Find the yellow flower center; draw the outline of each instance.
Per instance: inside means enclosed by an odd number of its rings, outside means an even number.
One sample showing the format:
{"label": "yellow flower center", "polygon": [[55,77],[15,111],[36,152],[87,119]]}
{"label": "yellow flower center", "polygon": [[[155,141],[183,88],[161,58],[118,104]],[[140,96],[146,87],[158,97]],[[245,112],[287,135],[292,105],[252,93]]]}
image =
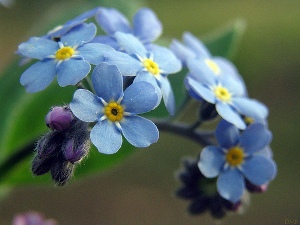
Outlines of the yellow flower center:
{"label": "yellow flower center", "polygon": [[112,121],[112,122],[116,122],[120,121],[123,117],[124,110],[122,106],[119,104],[115,102],[110,102],[105,108],[105,112],[104,112],[108,119]]}
{"label": "yellow flower center", "polygon": [[222,101],[227,103],[231,101],[231,98],[232,94],[228,91],[229,90],[221,86],[218,86],[214,88],[214,93],[217,98]]}
{"label": "yellow flower center", "polygon": [[153,74],[154,75],[158,75],[160,72],[160,70],[157,63],[150,59],[144,59],[143,61],[143,65],[147,70],[149,72]]}
{"label": "yellow flower center", "polygon": [[234,147],[230,148],[226,154],[226,158],[227,164],[228,162],[230,166],[236,166],[240,165],[243,161],[244,157],[244,152],[242,148],[238,147]]}
{"label": "yellow flower center", "polygon": [[254,121],[254,119],[250,117],[246,117],[248,116],[244,117],[244,120],[247,125],[249,125],[253,123]]}
{"label": "yellow flower center", "polygon": [[58,60],[65,60],[71,58],[72,56],[75,52],[75,50],[71,47],[68,46],[64,47],[60,49],[56,52],[55,57]]}
{"label": "yellow flower center", "polygon": [[213,60],[207,59],[206,58],[205,62],[210,69],[217,75],[220,74],[221,71],[219,67]]}

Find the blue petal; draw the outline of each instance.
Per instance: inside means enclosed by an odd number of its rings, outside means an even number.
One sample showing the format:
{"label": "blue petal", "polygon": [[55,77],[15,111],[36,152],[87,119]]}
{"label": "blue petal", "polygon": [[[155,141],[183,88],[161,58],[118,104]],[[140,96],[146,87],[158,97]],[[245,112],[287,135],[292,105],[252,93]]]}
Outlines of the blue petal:
{"label": "blue petal", "polygon": [[47,39],[34,37],[32,38],[30,38],[28,42],[23,43],[19,45],[18,49],[18,53],[22,54],[22,55],[30,58],[39,59],[41,60],[50,55],[55,55],[56,52],[59,48],[58,43]]}
{"label": "blue petal", "polygon": [[184,85],[188,92],[190,96],[191,97],[197,100],[198,101],[203,101],[203,98],[192,89],[189,84],[188,81],[189,74],[188,73],[184,80]]}
{"label": "blue petal", "polygon": [[205,177],[212,178],[218,176],[222,170],[224,166],[225,162],[224,154],[221,148],[214,146],[206,146],[202,151],[200,155],[200,159],[198,163],[198,166],[201,172]]}
{"label": "blue petal", "polygon": [[224,198],[234,203],[238,202],[241,198],[244,192],[245,186],[244,178],[239,170],[235,169],[229,169],[223,173],[218,177],[217,182],[217,188],[220,195]]}
{"label": "blue petal", "polygon": [[239,97],[240,98],[236,97],[232,99],[233,104],[240,114],[247,116],[254,119],[258,121],[266,119],[266,118],[268,115],[268,108],[263,104],[256,100],[252,99],[245,98]]}
{"label": "blue petal", "polygon": [[63,87],[67,86],[68,85],[75,85],[83,79],[89,72],[91,68],[90,64],[84,60],[80,59],[71,58],[67,60],[65,60],[57,67],[58,81],[59,85]]}
{"label": "blue petal", "polygon": [[244,175],[252,184],[257,185],[259,186],[267,183],[273,179],[276,175],[276,165],[272,159],[264,157],[265,156],[256,155],[245,161],[245,162],[242,166],[242,171]]}
{"label": "blue petal", "polygon": [[111,46],[113,48],[116,50],[120,50],[120,48],[118,42],[113,38],[109,36],[103,35],[99,35],[95,37],[90,43],[100,43]]}
{"label": "blue petal", "polygon": [[224,119],[233,124],[238,128],[243,130],[246,128],[246,124],[245,123],[241,117],[237,112],[236,110],[232,108],[229,104],[221,102],[217,102],[216,107],[216,109],[219,115]]}
{"label": "blue petal", "polygon": [[269,145],[267,146],[255,153],[255,155],[259,155],[269,158],[273,158],[273,153],[271,148]]}
{"label": "blue petal", "polygon": [[154,86],[156,94],[158,95],[158,98],[157,103],[155,107],[159,105],[161,101],[162,97],[162,93],[160,87],[158,85],[156,78],[148,72],[144,71],[141,71],[135,78],[133,83],[143,81],[148,82]]}
{"label": "blue petal", "polygon": [[137,74],[143,67],[140,61],[134,58],[126,53],[120,52],[114,51],[116,52],[109,52],[106,54],[105,55],[105,62],[115,65],[119,68],[120,71],[123,76],[136,76]]}
{"label": "blue petal", "polygon": [[181,70],[182,66],[181,61],[175,56],[173,52],[172,52],[168,49],[164,47],[158,46],[154,46],[152,50],[153,56],[153,60],[157,63],[160,70],[162,70],[162,73],[165,74],[170,74],[175,73]]}
{"label": "blue petal", "polygon": [[187,66],[190,72],[191,76],[195,79],[200,83],[209,87],[210,87],[216,84],[216,77],[212,71],[212,70],[208,68],[207,64],[201,59],[189,59],[187,62]]}
{"label": "blue petal", "polygon": [[81,23],[82,23],[86,20],[94,16],[100,8],[101,7],[98,7],[94,8],[85,12],[78,16],[68,21],[64,24],[64,26],[69,27],[73,27],[78,24]]}
{"label": "blue petal", "polygon": [[144,46],[136,37],[131,34],[128,34],[120,32],[116,32],[114,36],[122,49],[123,49],[129,54],[136,54],[142,57],[145,57],[147,51]]}
{"label": "blue petal", "polygon": [[181,60],[184,65],[186,64],[187,60],[187,59],[191,58],[195,58],[196,56],[196,54],[189,48],[184,45],[180,42],[176,40],[173,40],[170,46],[170,48],[174,53],[177,57],[177,58]]}
{"label": "blue petal", "polygon": [[219,146],[228,149],[238,144],[240,135],[239,134],[239,130],[234,125],[230,123],[225,120],[221,120],[218,125],[215,132],[215,136],[218,142]]}
{"label": "blue petal", "polygon": [[80,24],[74,27],[70,30],[63,36],[61,37],[61,41],[64,45],[65,46],[69,46],[73,47],[77,45],[81,45],[82,43],[91,41],[94,37],[96,34],[96,26],[92,23],[88,24],[85,23],[81,24]]}
{"label": "blue petal", "polygon": [[93,85],[97,95],[98,96],[104,99],[107,103],[112,100],[116,101],[121,97],[123,96],[123,81],[122,76],[119,71],[117,67],[114,65],[110,65],[106,63],[101,63],[97,66],[96,66],[92,74],[92,79]]}
{"label": "blue petal", "polygon": [[206,46],[198,39],[190,33],[189,32],[185,32],[183,35],[183,42],[192,50],[199,56],[210,57],[211,55]]}
{"label": "blue petal", "polygon": [[50,85],[56,75],[56,63],[54,60],[50,59],[46,59],[41,61],[34,64],[25,71],[22,75],[20,79],[20,83],[26,88],[26,91],[32,93],[44,90],[46,87]]}
{"label": "blue petal", "polygon": [[210,103],[215,104],[216,102],[216,98],[212,90],[202,84],[190,77],[187,77],[187,82],[189,86],[195,93],[199,95],[199,97],[205,100]]}
{"label": "blue petal", "polygon": [[133,34],[139,38],[142,42],[149,42],[153,41],[159,37],[161,35],[162,31],[162,25],[160,21],[158,19],[156,15],[151,9],[147,8],[142,8],[134,15],[133,20]]}
{"label": "blue petal", "polygon": [[99,121],[93,128],[91,131],[90,136],[92,142],[97,148],[100,153],[109,154],[113,154],[117,152],[120,148],[122,144],[122,136],[120,132],[116,126],[111,122],[107,120],[102,120],[104,121]]}
{"label": "blue petal", "polygon": [[99,98],[89,91],[84,89],[78,89],[74,94],[72,102],[70,104],[70,108],[76,117],[85,122],[93,122],[99,119],[103,116],[103,105],[100,100]]}
{"label": "blue petal", "polygon": [[96,20],[97,22],[100,26],[107,34],[112,35],[116,32],[118,31],[126,33],[131,33],[131,30],[129,22],[125,16],[122,13],[115,9],[111,8],[101,8],[98,12],[96,16]]}
{"label": "blue petal", "polygon": [[141,81],[139,82],[135,82],[127,88],[124,92],[124,96],[122,100],[121,104],[125,106],[125,111],[130,113],[137,114],[145,113],[153,109],[156,105],[158,100],[158,96],[153,85],[147,82]]}
{"label": "blue petal", "polygon": [[146,147],[153,143],[157,142],[157,141],[159,137],[159,133],[157,128],[155,124],[151,121],[142,117],[134,115],[135,116],[130,116],[126,117],[120,122],[122,129],[123,134],[126,139],[127,139],[129,143],[136,147]]}
{"label": "blue petal", "polygon": [[77,50],[80,53],[78,54],[84,58],[84,60],[85,60],[91,64],[96,65],[97,65],[104,60],[104,54],[105,54],[110,51],[114,51],[115,50],[111,47],[107,45],[98,43],[88,43],[79,47]]}
{"label": "blue petal", "polygon": [[159,81],[161,89],[161,92],[163,96],[164,103],[167,109],[171,116],[175,114],[175,100],[173,91],[170,83],[167,77],[161,76]]}
{"label": "blue petal", "polygon": [[86,20],[94,16],[99,8],[98,6],[97,8],[95,8],[85,12],[78,16],[68,21],[59,29],[57,30],[56,28],[54,31],[50,31],[47,35],[50,39],[54,37],[60,37],[66,33],[72,28],[82,23]]}
{"label": "blue petal", "polygon": [[254,123],[247,127],[247,128],[242,134],[240,138],[240,144],[244,149],[247,154],[252,154],[262,149],[267,146],[270,142],[272,138],[272,135],[270,131],[262,124],[258,123]]}

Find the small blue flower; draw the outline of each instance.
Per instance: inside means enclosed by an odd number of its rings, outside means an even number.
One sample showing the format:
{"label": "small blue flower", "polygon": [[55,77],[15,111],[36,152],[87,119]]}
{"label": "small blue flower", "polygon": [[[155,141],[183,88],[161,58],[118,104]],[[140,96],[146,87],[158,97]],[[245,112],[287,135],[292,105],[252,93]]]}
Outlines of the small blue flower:
{"label": "small blue flower", "polygon": [[60,38],[60,42],[57,42],[43,38],[33,37],[27,42],[20,44],[18,51],[22,56],[40,60],[40,61],[34,64],[23,73],[20,80],[21,84],[25,86],[27,92],[37,92],[45,89],[53,80],[56,74],[59,85],[63,87],[69,85],[75,85],[85,77],[89,72],[91,68],[91,64],[95,65],[99,63],[103,60],[103,53],[114,49],[106,45],[95,43],[88,43],[96,35],[96,27],[93,23],[87,24],[83,23],[73,28]]}
{"label": "small blue flower", "polygon": [[144,81],[150,82],[155,88],[159,96],[157,104],[159,104],[162,96],[163,97],[165,105],[170,114],[174,114],[175,110],[175,104],[174,95],[169,81],[166,75],[178,72],[181,68],[181,63],[169,49],[159,46],[155,46],[152,51],[147,51],[146,49],[140,41],[132,35],[119,32],[116,32],[115,37],[119,44],[126,52],[110,52],[105,55],[105,60],[107,63],[117,65],[124,77],[125,76],[136,76],[133,82]]}
{"label": "small blue flower", "polygon": [[268,114],[268,110],[266,106],[256,100],[247,98],[245,95],[245,91],[244,87],[240,85],[240,83],[235,80],[225,76],[217,77],[212,76],[209,72],[203,72],[203,65],[202,60],[198,59],[193,59],[188,61],[189,75],[186,79],[189,86],[193,91],[197,95],[201,98],[210,103],[215,105],[217,111],[220,116],[224,119],[238,127],[240,129],[246,129],[246,124],[241,115],[252,118],[257,121],[265,120]]}
{"label": "small blue flower", "polygon": [[144,82],[136,82],[131,85],[123,92],[123,77],[116,66],[105,63],[100,63],[94,70],[92,74],[92,80],[96,95],[87,90],[77,90],[71,103],[70,107],[75,116],[81,120],[87,122],[97,122],[91,131],[90,137],[93,144],[98,148],[99,152],[107,154],[112,154],[116,152],[120,149],[122,142],[122,133],[129,143],[136,147],[146,147],[158,140],[158,130],[153,122],[137,115],[143,113],[147,112],[155,108],[158,96],[154,88],[150,83]]}
{"label": "small blue flower", "polygon": [[142,8],[137,11],[133,18],[132,24],[133,23],[132,27],[127,19],[121,12],[116,9],[112,8],[100,8],[96,15],[96,20],[100,26],[106,33],[109,36],[99,36],[94,39],[94,42],[100,42],[111,46],[118,50],[120,50],[116,41],[112,36],[117,32],[129,33],[133,35],[141,41],[145,45],[147,49],[151,49],[151,43],[157,39],[161,35],[162,31],[162,24],[158,19],[156,15],[151,9],[147,8]]}
{"label": "small blue flower", "polygon": [[203,175],[209,178],[218,177],[217,182],[217,188],[220,195],[224,198],[232,202],[238,202],[241,198],[245,189],[245,179],[254,185],[260,186],[265,184],[274,179],[276,172],[276,164],[271,158],[257,153],[267,146],[270,142],[272,137],[271,132],[262,124],[256,123],[252,124],[244,131],[240,135],[240,131],[233,125],[223,120],[222,120],[217,127],[215,135],[219,146],[208,146],[203,149],[200,155],[200,159],[198,163],[199,168]]}

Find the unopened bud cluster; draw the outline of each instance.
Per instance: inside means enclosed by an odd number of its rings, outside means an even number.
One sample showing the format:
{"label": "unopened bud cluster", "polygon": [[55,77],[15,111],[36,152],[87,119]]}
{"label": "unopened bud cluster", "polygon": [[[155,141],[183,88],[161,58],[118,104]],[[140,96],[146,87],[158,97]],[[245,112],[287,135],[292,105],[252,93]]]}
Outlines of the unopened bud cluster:
{"label": "unopened bud cluster", "polygon": [[90,145],[88,128],[88,124],[77,119],[68,107],[62,107],[58,106],[52,108],[46,116],[46,124],[51,130],[42,137],[38,142],[36,148],[37,153],[32,162],[32,172],[36,175],[42,175],[50,171],[52,178],[57,185],[64,185],[72,176],[74,171],[75,165],[79,163],[88,153]]}

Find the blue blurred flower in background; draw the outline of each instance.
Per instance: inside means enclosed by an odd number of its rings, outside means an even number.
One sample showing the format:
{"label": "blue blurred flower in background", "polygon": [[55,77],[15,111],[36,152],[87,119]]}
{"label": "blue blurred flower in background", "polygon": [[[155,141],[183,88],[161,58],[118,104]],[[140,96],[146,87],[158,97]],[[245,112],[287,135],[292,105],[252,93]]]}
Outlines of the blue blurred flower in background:
{"label": "blue blurred flower in background", "polygon": [[94,42],[100,42],[109,45],[113,47],[117,50],[121,50],[117,42],[113,36],[117,32],[129,33],[133,35],[141,41],[147,49],[152,49],[152,42],[156,40],[161,34],[163,29],[161,23],[154,12],[148,8],[142,8],[137,11],[133,18],[132,27],[126,17],[120,11],[116,10],[118,9],[101,7],[98,11],[96,15],[96,20],[100,27],[105,31],[107,35],[102,35],[95,37]]}

